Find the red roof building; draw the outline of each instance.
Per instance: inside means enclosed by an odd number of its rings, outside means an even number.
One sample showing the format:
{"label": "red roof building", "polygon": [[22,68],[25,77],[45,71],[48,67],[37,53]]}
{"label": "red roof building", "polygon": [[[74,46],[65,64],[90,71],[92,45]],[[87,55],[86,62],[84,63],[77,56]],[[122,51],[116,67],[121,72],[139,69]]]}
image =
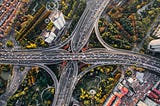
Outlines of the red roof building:
{"label": "red roof building", "polygon": [[0,20],[0,33],[2,38],[2,35],[5,36],[3,35],[7,33],[9,28],[12,24],[12,22],[15,17],[16,13],[20,7],[21,3],[17,0],[13,0],[12,2],[6,0],[4,1],[3,2],[3,3],[0,8],[1,13],[0,18],[1,22]]}
{"label": "red roof building", "polygon": [[121,99],[117,98],[113,104],[112,106],[119,106],[121,103]]}
{"label": "red roof building", "polygon": [[160,95],[160,91],[155,88],[154,87],[153,92],[154,92],[159,95]]}
{"label": "red roof building", "polygon": [[110,99],[107,99],[105,104],[103,105],[106,106],[111,106],[111,105],[115,99],[117,97],[115,95],[111,94],[109,98]]}
{"label": "red roof building", "polygon": [[121,91],[119,92],[114,92],[114,93],[110,95],[109,99],[107,99],[104,105],[105,106],[119,106],[121,103],[121,98],[127,94],[129,90],[120,83],[119,82],[118,89]]}
{"label": "red roof building", "polygon": [[158,99],[159,98],[158,95],[157,95],[151,91],[149,91],[148,94],[148,96],[152,98],[153,99]]}

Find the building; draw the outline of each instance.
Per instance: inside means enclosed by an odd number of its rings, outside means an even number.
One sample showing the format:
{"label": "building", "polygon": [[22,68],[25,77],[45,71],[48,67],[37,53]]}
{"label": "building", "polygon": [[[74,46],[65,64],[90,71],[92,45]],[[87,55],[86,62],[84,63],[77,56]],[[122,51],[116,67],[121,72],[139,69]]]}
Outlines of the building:
{"label": "building", "polygon": [[136,105],[137,106],[146,106],[148,105],[143,102],[144,101],[139,100]]}
{"label": "building", "polygon": [[0,5],[1,5],[3,1],[1,0],[0,1]]}
{"label": "building", "polygon": [[159,104],[158,104],[149,98],[147,96],[144,101],[144,103],[148,106],[159,106]]}
{"label": "building", "polygon": [[120,94],[119,92],[117,93],[116,91],[115,95],[119,98],[121,99],[122,97],[126,95],[129,91],[129,90],[120,83],[119,82],[118,89],[120,90]]}
{"label": "building", "polygon": [[49,43],[53,43],[51,42],[57,37],[55,33],[55,28],[54,27],[50,30],[52,31],[47,31],[45,30],[42,34],[43,38],[44,36],[45,42]]}
{"label": "building", "polygon": [[107,97],[107,99],[103,106],[111,106],[113,102],[116,98],[117,97],[113,94],[112,93],[109,97],[108,99]]}
{"label": "building", "polygon": [[160,23],[153,33],[153,36],[155,36],[159,38],[160,38]]}
{"label": "building", "polygon": [[62,12],[57,11],[59,10],[55,10],[52,12],[51,13],[49,16],[49,18],[53,23],[54,25],[56,26],[51,29],[51,32],[45,32],[42,34],[45,38],[45,42],[49,43],[53,43],[52,42],[56,37],[55,30],[56,30],[55,27],[58,29],[59,30],[60,30],[64,27],[65,23],[66,23],[63,15]]}
{"label": "building", "polygon": [[158,99],[159,98],[158,95],[151,91],[148,92],[148,97],[149,97],[154,100],[154,99]]}
{"label": "building", "polygon": [[131,84],[134,82],[134,79],[130,77],[126,80]]}
{"label": "building", "polygon": [[8,0],[4,0],[1,5],[0,8],[0,37],[3,37],[8,34],[11,28],[13,21],[14,20],[16,15],[16,11],[18,11],[18,10],[21,6],[22,3],[17,0],[11,0],[13,1]]}
{"label": "building", "polygon": [[160,39],[155,39],[157,40],[153,40],[149,43],[148,47],[148,50],[154,52],[160,52]]}
{"label": "building", "polygon": [[120,106],[121,102],[121,98],[125,96],[129,91],[129,90],[120,83],[117,85],[117,87],[119,91],[120,92],[114,92],[108,97],[103,105],[104,106]]}
{"label": "building", "polygon": [[154,92],[159,95],[160,95],[160,90],[158,90],[155,88],[154,87],[153,92]]}
{"label": "building", "polygon": [[46,37],[45,42],[49,43],[53,43],[52,42],[56,36],[54,32],[47,32],[46,35],[43,35]]}
{"label": "building", "polygon": [[136,72],[136,77],[139,81],[141,83],[145,82],[143,81],[144,79],[144,73],[138,72]]}
{"label": "building", "polygon": [[65,21],[63,13],[59,11],[56,10],[54,11],[50,14],[49,18],[54,24],[57,29],[61,30],[64,26],[66,23],[66,21]]}
{"label": "building", "polygon": [[121,102],[121,99],[117,98],[116,99],[113,103],[112,106],[120,106]]}

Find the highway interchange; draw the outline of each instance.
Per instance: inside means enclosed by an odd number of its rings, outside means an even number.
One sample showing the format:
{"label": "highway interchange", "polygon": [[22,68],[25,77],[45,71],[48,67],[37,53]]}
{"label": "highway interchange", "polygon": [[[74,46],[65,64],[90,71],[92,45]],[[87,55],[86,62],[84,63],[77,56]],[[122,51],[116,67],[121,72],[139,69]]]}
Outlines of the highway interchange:
{"label": "highway interchange", "polygon": [[[81,78],[92,68],[102,65],[110,65],[114,64],[125,65],[133,65],[145,68],[155,72],[160,73],[160,60],[156,58],[149,56],[132,52],[123,50],[115,49],[110,47],[99,39],[100,43],[103,43],[104,48],[97,48],[85,51],[86,52],[80,52],[83,47],[85,46],[89,39],[92,31],[94,28],[97,35],[98,33],[96,30],[98,30],[97,21],[105,8],[112,1],[108,0],[94,0],[93,2],[89,2],[86,7],[86,8],[79,21],[75,29],[67,40],[57,45],[46,49],[20,50],[1,50],[0,53],[0,64],[25,65],[23,66],[38,66],[44,69],[51,76],[53,81],[54,81],[55,91],[54,99],[52,105],[53,106],[68,106],[71,100],[73,91],[74,90],[76,85]],[[53,64],[57,64],[62,62],[64,61],[68,61],[68,63],[62,72],[59,82],[52,70],[51,70],[45,65]],[[82,62],[88,64],[92,64],[92,66],[87,69],[79,74],[78,73],[78,62]],[[72,52],[71,53],[67,51],[60,49],[62,47],[66,44],[70,42],[71,40],[71,48]],[[2,101],[0,101],[0,105],[3,106]]]}

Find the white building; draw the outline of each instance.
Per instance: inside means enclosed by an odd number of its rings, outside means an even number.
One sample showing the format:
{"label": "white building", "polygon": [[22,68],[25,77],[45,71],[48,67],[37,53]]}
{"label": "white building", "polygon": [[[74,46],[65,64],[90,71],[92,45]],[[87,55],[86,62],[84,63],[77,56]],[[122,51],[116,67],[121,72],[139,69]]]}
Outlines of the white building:
{"label": "white building", "polygon": [[54,24],[56,28],[60,30],[61,29],[63,28],[66,23],[66,21],[65,21],[63,13],[59,11],[56,10],[52,12],[49,17],[50,19]]}
{"label": "white building", "polygon": [[49,36],[45,39],[45,42],[49,43],[53,43],[52,42],[56,36],[53,32],[47,32],[47,35],[45,36]]}
{"label": "white building", "polygon": [[137,104],[136,106],[147,106],[144,102],[140,100]]}
{"label": "white building", "polygon": [[149,50],[153,52],[160,52],[160,39],[155,39],[157,40],[153,40],[149,43],[148,47],[148,51]]}
{"label": "white building", "polygon": [[160,23],[153,33],[153,35],[159,38],[160,38]]}
{"label": "white building", "polygon": [[144,79],[144,73],[138,72],[136,72],[136,78],[140,81],[138,82],[143,83]]}
{"label": "white building", "polygon": [[148,106],[159,106],[159,104],[158,104],[154,101],[147,97],[146,97],[144,101],[144,103]]}
{"label": "white building", "polygon": [[44,31],[42,34],[43,38],[44,36],[45,42],[49,43],[53,43],[51,42],[56,38],[56,34],[54,33],[55,29],[54,27],[50,30],[52,31],[47,32],[49,31]]}

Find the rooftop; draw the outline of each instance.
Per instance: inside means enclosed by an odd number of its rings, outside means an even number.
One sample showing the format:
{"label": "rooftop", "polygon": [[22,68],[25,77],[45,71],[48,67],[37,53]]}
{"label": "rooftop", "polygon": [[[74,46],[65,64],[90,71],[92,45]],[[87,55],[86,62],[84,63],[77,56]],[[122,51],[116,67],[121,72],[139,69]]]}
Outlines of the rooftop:
{"label": "rooftop", "polygon": [[158,106],[158,104],[154,102],[154,101],[147,97],[144,101],[144,103],[148,106]]}
{"label": "rooftop", "polygon": [[160,39],[155,39],[157,40],[152,40],[149,45],[155,46],[160,45]]}
{"label": "rooftop", "polygon": [[147,104],[146,104],[140,100],[137,104],[137,106],[147,106]]}

